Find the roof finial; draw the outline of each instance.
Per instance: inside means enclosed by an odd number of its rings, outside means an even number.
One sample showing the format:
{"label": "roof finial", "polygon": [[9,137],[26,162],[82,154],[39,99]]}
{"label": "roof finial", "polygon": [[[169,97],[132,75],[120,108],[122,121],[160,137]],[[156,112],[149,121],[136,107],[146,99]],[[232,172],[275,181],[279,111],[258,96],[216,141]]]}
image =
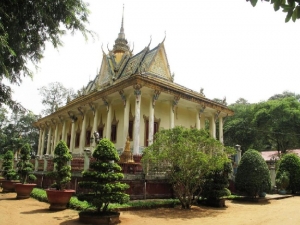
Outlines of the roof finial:
{"label": "roof finial", "polygon": [[122,18],[120,32],[118,38],[125,39],[124,28],[124,3],[123,6]]}
{"label": "roof finial", "polygon": [[120,32],[123,33],[124,33],[124,5],[123,3],[123,6],[122,19]]}

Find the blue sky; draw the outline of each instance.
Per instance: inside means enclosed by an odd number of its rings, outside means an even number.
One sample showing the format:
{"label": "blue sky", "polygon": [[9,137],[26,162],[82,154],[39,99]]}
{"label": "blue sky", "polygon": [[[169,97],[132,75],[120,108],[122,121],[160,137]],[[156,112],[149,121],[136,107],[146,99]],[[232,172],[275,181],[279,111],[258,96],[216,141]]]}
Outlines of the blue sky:
{"label": "blue sky", "polygon": [[134,46],[134,54],[139,52],[148,45],[152,36],[151,48],[157,46],[164,38],[166,33],[165,46],[171,71],[175,73],[175,82],[198,92],[202,87],[206,96],[211,99],[216,98],[223,99],[226,95],[227,103],[232,103],[241,97],[252,103],[266,100],[271,96],[287,90],[292,92],[299,93],[299,58],[300,46],[297,41],[300,36],[299,22],[284,23],[285,15],[281,12],[275,12],[269,2],[259,2],[254,9],[250,3],[243,0],[218,0],[212,1],[170,0],[141,0],[87,0],[91,12],[89,28],[98,34],[96,38],[85,41],[80,33],[63,37],[64,46],[54,50],[51,44],[47,44],[44,57],[35,73],[33,80],[25,79],[20,87],[14,87],[14,98],[38,115],[43,107],[37,89],[52,82],[61,82],[68,88],[72,87],[76,90],[87,84],[89,80],[93,79],[100,67],[102,56],[101,45],[107,53],[107,44],[111,50],[120,29],[123,4],[125,5],[124,20],[125,35],[130,44]]}

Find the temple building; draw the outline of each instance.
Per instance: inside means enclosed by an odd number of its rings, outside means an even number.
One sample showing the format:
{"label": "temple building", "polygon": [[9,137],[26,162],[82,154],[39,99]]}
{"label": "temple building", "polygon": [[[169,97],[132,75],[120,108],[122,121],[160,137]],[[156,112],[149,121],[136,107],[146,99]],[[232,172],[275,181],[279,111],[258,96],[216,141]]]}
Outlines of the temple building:
{"label": "temple building", "polygon": [[[53,156],[55,147],[59,140],[65,140],[74,158],[82,156],[85,150],[93,151],[96,144],[97,135],[110,139],[115,145],[120,154],[130,145],[133,155],[141,154],[144,148],[153,142],[153,135],[159,130],[172,128],[176,126],[193,127],[200,129],[205,128],[205,124],[209,124],[210,135],[223,142],[223,120],[234,113],[224,105],[206,98],[203,93],[194,91],[174,82],[174,77],[171,73],[164,44],[165,39],[155,47],[150,50],[150,44],[136,54],[131,50],[125,36],[122,16],[121,28],[113,48],[106,53],[102,49],[103,53],[101,68],[94,80],[90,81],[83,92],[76,99],[67,102],[65,106],[59,108],[52,114],[39,119],[35,124],[40,130],[38,153],[40,159],[45,155]],[[218,137],[216,137],[216,124],[217,120],[219,125]]]}

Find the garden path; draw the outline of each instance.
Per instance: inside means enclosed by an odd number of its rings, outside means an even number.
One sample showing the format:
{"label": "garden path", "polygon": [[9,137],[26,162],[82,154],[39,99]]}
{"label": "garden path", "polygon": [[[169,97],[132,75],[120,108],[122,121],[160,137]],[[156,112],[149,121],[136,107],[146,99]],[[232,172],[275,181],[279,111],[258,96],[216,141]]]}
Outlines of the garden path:
{"label": "garden path", "polygon": [[[279,225],[286,224],[295,225],[300,224],[300,215],[299,210],[300,196],[277,200],[270,200],[269,203],[250,203],[226,201],[226,208],[194,207],[190,210],[182,210],[178,208],[171,209],[167,208],[131,211],[121,211],[121,221],[120,225],[194,225],[198,224],[213,225],[217,224],[230,225]],[[49,205],[31,198],[23,200],[15,200],[16,193],[0,193],[0,225],[79,225],[78,216],[78,212],[70,209],[58,212],[52,212],[48,210]]]}

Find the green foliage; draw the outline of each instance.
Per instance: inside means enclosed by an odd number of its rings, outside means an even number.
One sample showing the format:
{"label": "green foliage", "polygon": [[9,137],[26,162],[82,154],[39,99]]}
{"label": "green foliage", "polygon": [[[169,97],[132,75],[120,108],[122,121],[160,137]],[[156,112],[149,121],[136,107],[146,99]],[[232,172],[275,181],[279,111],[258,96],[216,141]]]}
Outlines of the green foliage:
{"label": "green foliage", "polygon": [[300,108],[299,95],[285,91],[281,94],[277,94],[271,97],[266,101],[253,104],[249,104],[245,99],[239,99],[236,103],[229,105],[229,108],[236,113],[232,116],[227,118],[224,127],[224,144],[230,146],[234,146],[237,144],[241,145],[243,151],[247,149],[272,150],[277,150],[283,153],[290,149],[295,149],[299,147],[300,143],[299,135],[300,133]]}
{"label": "green foliage", "polygon": [[208,133],[204,130],[188,129],[181,127],[176,127],[172,129],[159,131],[155,136],[154,143],[144,150],[144,154],[142,160],[143,168],[146,173],[150,173],[160,171],[164,172],[167,176],[176,196],[179,200],[181,202],[182,208],[190,208],[193,200],[194,194],[196,190],[200,190],[200,186],[203,182],[203,178],[209,171],[214,170],[222,169],[224,164],[228,160],[226,152],[229,148],[226,148],[218,141],[210,137]]}
{"label": "green foliage", "polygon": [[264,132],[264,137],[275,149],[284,153],[288,150],[299,146],[300,144],[299,138],[298,134],[300,134],[300,102],[294,97],[285,97],[287,98],[280,99],[270,100],[266,102],[261,102],[255,105],[255,111],[253,121],[258,129]]}
{"label": "green foliage", "polygon": [[[1,129],[0,134],[0,153],[4,153],[8,150],[12,149],[15,151],[19,150],[25,143],[29,143],[32,147],[32,152],[29,154],[33,155],[37,152],[38,144],[38,140],[39,134],[37,128],[32,125],[36,122],[37,118],[38,117],[31,112],[22,113],[21,111],[17,113],[12,113],[10,117],[4,113],[2,114],[2,118],[0,122],[4,122],[0,126]],[[0,113],[0,117],[1,119],[1,111]]]}
{"label": "green foliage", "polygon": [[125,194],[124,192],[129,186],[126,184],[118,182],[123,179],[124,175],[120,173],[121,167],[115,162],[119,161],[119,156],[115,147],[113,143],[109,139],[103,138],[99,143],[93,153],[93,157],[97,160],[91,163],[89,171],[83,171],[83,181],[79,183],[79,187],[84,188],[91,191],[89,194],[82,194],[77,197],[81,200],[85,200],[97,208],[97,213],[109,211],[109,203],[117,203],[121,204],[125,203],[129,201],[129,195]]}
{"label": "green foliage", "polygon": [[[271,0],[271,1],[270,4],[273,4],[274,10],[277,11],[281,8],[283,12],[287,14],[286,17],[285,22],[289,22],[292,17],[293,22],[300,18],[300,4],[299,0]],[[245,1],[250,1],[253,7],[256,6],[258,0],[247,0]],[[270,0],[263,0],[266,1],[270,1]]]}
{"label": "green foliage", "polygon": [[13,164],[14,156],[12,151],[7,151],[4,155],[3,159],[2,170],[2,176],[7,180],[14,180],[18,179],[18,176],[16,172],[13,168]]}
{"label": "green foliage", "polygon": [[235,180],[236,189],[242,192],[245,192],[248,196],[253,197],[257,197],[260,192],[268,192],[271,188],[271,182],[270,173],[267,164],[258,151],[253,149],[249,149],[244,153],[238,166],[236,175]]}
{"label": "green foliage", "polygon": [[63,141],[59,141],[54,151],[54,157],[53,161],[55,165],[55,171],[51,172],[50,171],[47,175],[55,180],[55,183],[51,186],[58,190],[62,190],[66,188],[67,184],[71,181],[71,168],[68,164],[69,161],[72,160],[72,156],[69,152],[69,150],[65,142]]}
{"label": "green foliage", "polygon": [[294,154],[286,154],[280,159],[278,170],[276,175],[276,179],[279,179],[283,172],[287,172],[288,174],[289,180],[289,184],[286,188],[287,190],[291,190],[293,194],[294,193],[297,193],[295,192],[300,191],[300,159],[298,155]]}
{"label": "green foliage", "polygon": [[17,164],[17,173],[19,176],[21,183],[24,184],[28,182],[32,182],[32,181],[36,180],[36,176],[33,174],[31,173],[34,171],[34,167],[32,163],[28,160],[32,159],[30,154],[32,150],[31,151],[31,147],[28,143],[24,145],[23,145],[20,151],[20,158]]}
{"label": "green foliage", "polygon": [[213,170],[207,173],[204,178],[204,183],[202,187],[202,191],[201,196],[202,198],[211,199],[213,200],[222,198],[230,195],[231,194],[230,190],[226,189],[229,187],[229,183],[228,178],[229,180],[229,174],[232,173],[232,167],[231,162],[227,162],[222,169],[219,169]]}
{"label": "green foliage", "polygon": [[[0,64],[0,80],[6,79],[7,82],[19,85],[22,81],[22,76],[27,76],[32,77],[32,73],[27,65],[29,61],[35,66],[42,59],[46,42],[51,42],[55,48],[62,45],[61,38],[66,32],[67,29],[73,33],[76,31],[81,31],[85,37],[90,32],[84,27],[88,21],[89,12],[87,8],[87,4],[82,0],[55,1],[51,0],[19,1],[13,1],[0,1]],[[12,91],[10,87],[3,82],[0,82],[0,107],[3,103],[7,105],[12,109],[16,110],[22,108],[17,102],[13,100],[11,95]]]}
{"label": "green foliage", "polygon": [[261,150],[260,140],[262,139],[255,126],[252,121],[254,112],[254,104],[249,104],[245,99],[239,99],[233,104],[228,107],[236,113],[232,116],[228,117],[224,126],[224,141],[225,145],[230,146],[234,146],[237,144],[242,145],[243,149],[247,149],[255,147]]}
{"label": "green foliage", "polygon": [[[179,204],[179,203],[178,199],[155,199],[150,201],[148,200],[140,200],[130,201],[123,204],[114,203],[110,204],[108,208],[111,210],[115,209],[126,208],[144,209],[149,208],[156,208],[164,206],[165,207],[174,207]],[[83,210],[93,209],[93,206],[91,205],[86,201],[80,201],[77,197],[73,196],[70,200],[68,204],[68,208],[69,208],[82,211]],[[46,191],[42,189],[34,188],[32,192],[31,193],[31,197],[43,202],[48,202]]]}

